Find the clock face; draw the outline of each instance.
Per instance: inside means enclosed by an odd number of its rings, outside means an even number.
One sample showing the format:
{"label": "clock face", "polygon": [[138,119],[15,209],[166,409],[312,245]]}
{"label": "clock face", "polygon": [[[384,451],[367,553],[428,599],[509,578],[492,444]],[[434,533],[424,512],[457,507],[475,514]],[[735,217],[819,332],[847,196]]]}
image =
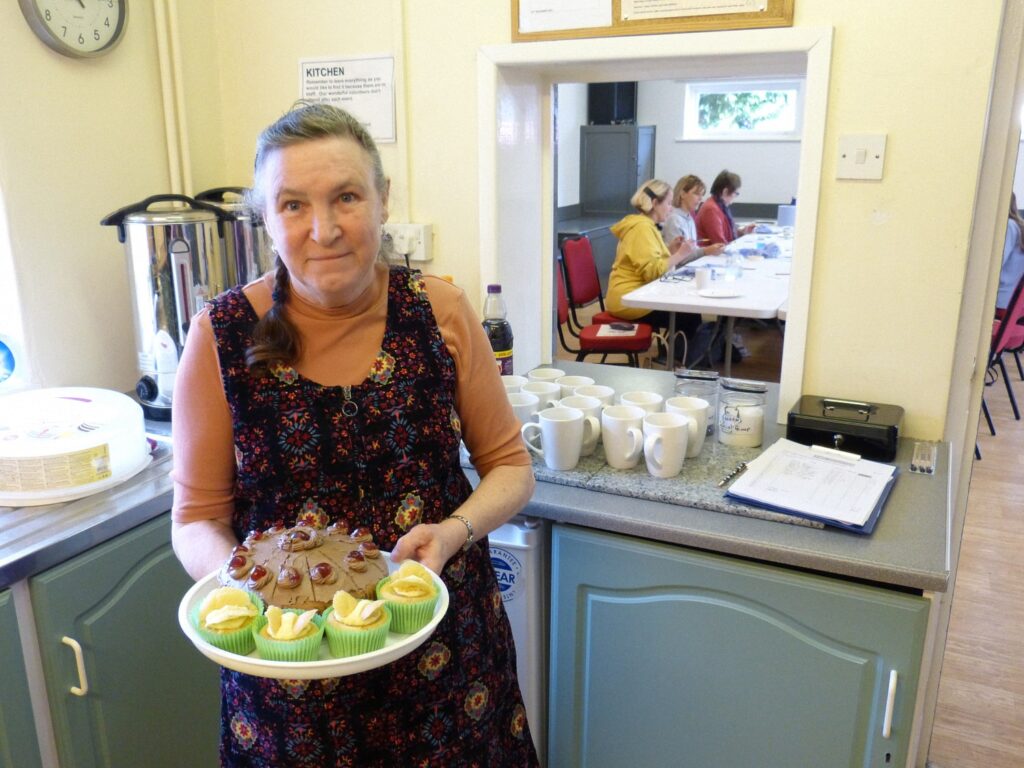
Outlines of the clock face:
{"label": "clock face", "polygon": [[31,28],[41,40],[54,50],[64,55],[76,57],[93,57],[109,52],[121,40],[127,19],[127,0],[19,0],[19,4]]}

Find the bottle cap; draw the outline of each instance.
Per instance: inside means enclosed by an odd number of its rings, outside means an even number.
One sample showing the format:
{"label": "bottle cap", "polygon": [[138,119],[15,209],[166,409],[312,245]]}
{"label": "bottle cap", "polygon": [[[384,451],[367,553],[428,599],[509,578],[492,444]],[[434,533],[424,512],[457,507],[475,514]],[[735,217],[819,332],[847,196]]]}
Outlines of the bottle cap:
{"label": "bottle cap", "polygon": [[487,287],[487,294],[496,293],[501,293],[501,284],[489,284]]}

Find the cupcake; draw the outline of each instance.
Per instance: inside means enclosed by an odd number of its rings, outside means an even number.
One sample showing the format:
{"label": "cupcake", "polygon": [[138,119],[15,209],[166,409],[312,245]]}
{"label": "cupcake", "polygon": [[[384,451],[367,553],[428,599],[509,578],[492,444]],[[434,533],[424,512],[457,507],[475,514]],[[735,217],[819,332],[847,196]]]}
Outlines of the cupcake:
{"label": "cupcake", "polygon": [[357,599],[344,590],[340,590],[333,596],[332,605],[324,614],[323,625],[331,655],[335,657],[347,657],[379,650],[386,642],[391,621],[391,614],[382,600],[373,601],[362,599]]}
{"label": "cupcake", "polygon": [[257,595],[232,587],[220,587],[213,590],[194,608],[190,617],[193,625],[202,639],[213,646],[229,652],[244,655],[251,653],[256,648],[251,629],[257,618],[262,613],[264,606],[262,599]]}
{"label": "cupcake", "polygon": [[323,632],[321,617],[314,610],[302,611],[291,609],[283,610],[276,606],[269,606],[264,615],[258,618],[251,628],[257,650],[261,658],[265,660],[299,662],[317,660]]}
{"label": "cupcake", "polygon": [[410,634],[416,632],[429,622],[432,617],[439,595],[431,572],[417,562],[409,560],[402,563],[397,572],[379,581],[377,585],[377,598],[384,600],[392,615],[391,631],[403,634]]}

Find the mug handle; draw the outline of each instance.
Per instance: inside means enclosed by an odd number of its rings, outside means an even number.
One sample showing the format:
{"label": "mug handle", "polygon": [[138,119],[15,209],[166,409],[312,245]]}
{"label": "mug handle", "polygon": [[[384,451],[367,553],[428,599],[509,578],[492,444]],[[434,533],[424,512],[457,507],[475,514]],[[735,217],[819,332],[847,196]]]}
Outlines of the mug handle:
{"label": "mug handle", "polygon": [[642,431],[634,427],[629,427],[628,433],[632,440],[632,447],[626,459],[631,462],[638,459],[644,447],[644,437]]}
{"label": "mug handle", "polygon": [[527,433],[531,432],[540,438],[541,431],[541,427],[539,423],[535,422],[529,422],[522,425],[521,432],[524,442],[528,450],[543,459],[544,454],[542,448],[536,446],[530,441],[532,436]]}
{"label": "mug handle", "polygon": [[657,449],[663,445],[663,436],[659,434],[651,434],[644,441],[643,448],[645,457],[654,465],[656,469],[661,470],[664,468],[662,458],[659,458]]}
{"label": "mug handle", "polygon": [[600,423],[597,418],[590,416],[584,416],[583,429],[583,436],[582,445],[587,446],[596,445],[601,429]]}

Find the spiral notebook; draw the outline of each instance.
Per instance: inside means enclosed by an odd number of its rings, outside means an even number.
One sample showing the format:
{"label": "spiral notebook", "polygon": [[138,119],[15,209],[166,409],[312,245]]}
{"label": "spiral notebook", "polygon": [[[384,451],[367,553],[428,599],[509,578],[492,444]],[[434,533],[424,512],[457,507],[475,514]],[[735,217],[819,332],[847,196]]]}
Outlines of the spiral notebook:
{"label": "spiral notebook", "polygon": [[830,449],[804,445],[782,438],[749,463],[746,470],[733,483],[725,495],[735,500],[789,514],[797,515],[859,534],[871,534],[896,479],[896,469],[894,465],[871,461]]}

